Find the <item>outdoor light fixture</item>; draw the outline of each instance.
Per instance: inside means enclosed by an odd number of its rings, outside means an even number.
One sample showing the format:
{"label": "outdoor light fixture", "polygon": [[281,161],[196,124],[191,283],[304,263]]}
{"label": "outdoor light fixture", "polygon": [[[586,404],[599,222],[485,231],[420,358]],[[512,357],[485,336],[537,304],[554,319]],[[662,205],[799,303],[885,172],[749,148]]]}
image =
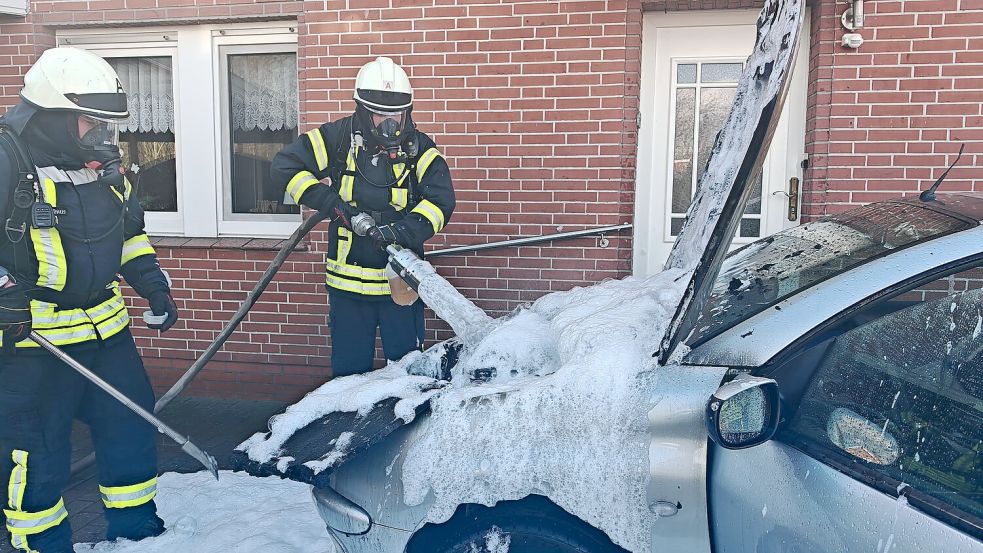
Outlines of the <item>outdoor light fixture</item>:
{"label": "outdoor light fixture", "polygon": [[845,10],[841,17],[841,22],[844,28],[851,32],[845,33],[842,37],[842,45],[849,48],[855,49],[860,47],[863,42],[863,38],[858,32],[854,32],[864,27],[864,21],[863,0],[852,0],[852,5]]}

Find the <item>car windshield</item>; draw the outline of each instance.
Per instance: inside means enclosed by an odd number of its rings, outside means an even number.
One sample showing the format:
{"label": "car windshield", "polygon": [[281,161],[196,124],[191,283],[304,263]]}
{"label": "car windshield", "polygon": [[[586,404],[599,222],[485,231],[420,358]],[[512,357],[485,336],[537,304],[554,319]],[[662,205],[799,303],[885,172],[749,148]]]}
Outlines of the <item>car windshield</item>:
{"label": "car windshield", "polygon": [[711,294],[692,335],[687,342],[693,348],[729,328],[786,298],[820,282],[892,251],[973,226],[973,224],[911,203],[894,202],[869,205],[784,231],[741,248],[728,255],[714,284]]}

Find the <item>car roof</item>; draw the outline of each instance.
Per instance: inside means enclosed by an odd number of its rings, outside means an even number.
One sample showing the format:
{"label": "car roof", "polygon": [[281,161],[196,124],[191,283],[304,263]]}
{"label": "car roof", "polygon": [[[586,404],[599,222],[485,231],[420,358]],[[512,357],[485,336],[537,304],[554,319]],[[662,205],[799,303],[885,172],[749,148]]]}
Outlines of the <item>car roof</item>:
{"label": "car roof", "polygon": [[929,201],[922,201],[917,196],[904,198],[892,201],[911,204],[941,212],[956,217],[974,221],[979,224],[983,222],[983,192],[939,192],[935,200]]}

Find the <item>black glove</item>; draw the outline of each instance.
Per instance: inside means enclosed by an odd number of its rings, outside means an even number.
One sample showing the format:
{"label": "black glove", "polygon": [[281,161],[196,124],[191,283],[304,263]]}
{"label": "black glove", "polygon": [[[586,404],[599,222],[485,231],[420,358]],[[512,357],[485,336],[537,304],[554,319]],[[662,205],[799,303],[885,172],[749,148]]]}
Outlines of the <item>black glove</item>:
{"label": "black glove", "polygon": [[339,200],[333,208],[329,212],[332,219],[340,222],[340,224],[349,230],[353,230],[352,224],[351,222],[353,217],[357,215],[360,212],[346,202]]}
{"label": "black glove", "polygon": [[397,222],[389,224],[375,227],[371,227],[367,233],[367,236],[372,239],[375,246],[380,249],[384,249],[389,245],[394,244],[409,248],[412,248],[413,243],[411,235],[401,222]]}
{"label": "black glove", "polygon": [[332,220],[336,220],[348,230],[352,230],[351,218],[358,214],[357,210],[346,202],[341,199],[337,192],[326,186],[314,186],[304,193],[301,199],[301,203],[328,215]]}
{"label": "black glove", "polygon": [[152,293],[148,299],[149,301],[152,313],[156,316],[161,316],[166,314],[167,318],[162,323],[156,324],[148,324],[148,328],[159,329],[162,333],[171,328],[178,319],[178,309],[171,295],[168,291],[161,290]]}
{"label": "black glove", "polygon": [[5,269],[0,266],[0,329],[3,333],[3,342],[5,346],[10,346],[28,337],[32,330],[32,318],[29,299],[25,294],[23,289]]}

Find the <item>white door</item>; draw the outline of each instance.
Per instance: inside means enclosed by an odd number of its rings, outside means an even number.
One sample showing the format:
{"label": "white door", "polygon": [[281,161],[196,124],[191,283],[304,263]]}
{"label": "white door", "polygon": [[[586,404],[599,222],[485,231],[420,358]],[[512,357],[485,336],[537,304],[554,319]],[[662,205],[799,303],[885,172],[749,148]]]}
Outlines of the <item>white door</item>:
{"label": "white door", "polygon": [[[683,221],[714,140],[729,112],[743,65],[754,44],[758,10],[730,10],[726,11],[680,14],[651,13],[644,17],[639,143],[637,169],[633,272],[641,277],[661,270]],[[734,241],[737,246],[797,224],[805,138],[806,78],[808,71],[808,30],[804,28],[789,93],[767,157]]]}

